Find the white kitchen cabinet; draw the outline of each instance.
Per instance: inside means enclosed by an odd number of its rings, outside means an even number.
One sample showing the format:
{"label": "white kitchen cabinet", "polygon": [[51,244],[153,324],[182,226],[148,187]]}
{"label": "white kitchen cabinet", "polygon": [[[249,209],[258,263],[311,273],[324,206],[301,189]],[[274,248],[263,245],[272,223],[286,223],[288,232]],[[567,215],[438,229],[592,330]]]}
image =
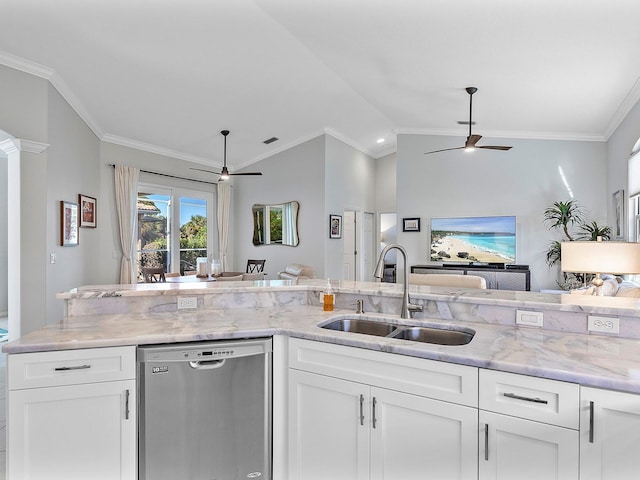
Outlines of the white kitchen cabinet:
{"label": "white kitchen cabinet", "polygon": [[480,440],[479,479],[514,480],[560,479],[565,480],[578,479],[579,452],[577,431],[560,427],[481,410],[479,415],[480,429]]}
{"label": "white kitchen cabinet", "polygon": [[637,479],[640,474],[640,395],[631,394],[593,388],[581,387],[580,469],[580,480],[616,480]]}
{"label": "white kitchen cabinet", "polygon": [[7,477],[32,480],[83,479],[136,479],[137,465],[135,347],[121,347],[99,349],[38,353],[14,354],[8,357],[9,380],[8,411],[8,428]]}
{"label": "white kitchen cabinet", "polygon": [[[447,479],[477,479],[477,408],[387,388],[383,377],[390,375],[390,383],[395,386],[406,381],[406,390],[428,391],[436,395],[439,390],[442,396],[467,400],[467,395],[458,395],[463,385],[477,385],[477,369],[389,354],[301,340],[291,339],[290,365],[307,366],[312,372],[289,368],[289,480],[329,479],[344,480]],[[412,376],[433,378],[432,385],[413,383]],[[320,373],[323,369],[349,378],[338,378]],[[355,380],[366,379],[366,383]]]}
{"label": "white kitchen cabinet", "polygon": [[480,382],[479,391],[479,480],[534,480],[552,478],[567,480],[577,480],[579,476],[579,420],[578,415],[579,385],[527,376],[481,369],[479,373]]}
{"label": "white kitchen cabinet", "polygon": [[360,422],[360,417],[364,414],[366,386],[357,383],[291,369],[289,377],[289,443],[290,447],[289,460],[289,479],[318,480],[334,479],[365,480],[369,478],[369,441],[370,435],[369,420]]}

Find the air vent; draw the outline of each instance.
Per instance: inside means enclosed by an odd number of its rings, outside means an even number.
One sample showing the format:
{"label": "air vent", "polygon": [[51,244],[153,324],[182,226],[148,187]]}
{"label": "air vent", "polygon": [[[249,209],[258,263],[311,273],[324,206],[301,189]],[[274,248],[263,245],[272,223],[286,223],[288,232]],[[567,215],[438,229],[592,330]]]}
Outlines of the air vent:
{"label": "air vent", "polygon": [[278,138],[274,137],[272,137],[262,142],[265,144],[270,144],[278,140]]}

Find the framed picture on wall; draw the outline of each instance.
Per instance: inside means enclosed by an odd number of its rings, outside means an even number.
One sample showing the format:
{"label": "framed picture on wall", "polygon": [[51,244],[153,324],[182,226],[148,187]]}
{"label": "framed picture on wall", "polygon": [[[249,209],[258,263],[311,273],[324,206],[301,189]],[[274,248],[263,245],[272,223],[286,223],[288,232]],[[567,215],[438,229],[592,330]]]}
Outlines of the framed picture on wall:
{"label": "framed picture on wall", "polygon": [[403,218],[403,232],[420,232],[420,218]]}
{"label": "framed picture on wall", "polygon": [[329,238],[334,239],[338,239],[342,238],[342,215],[336,215],[330,214],[330,234]]}
{"label": "framed picture on wall", "polygon": [[79,231],[78,204],[72,202],[60,201],[61,233],[61,246],[77,246],[79,243]]}
{"label": "framed picture on wall", "polygon": [[624,226],[625,222],[624,194],[624,190],[621,189],[613,193],[614,222],[612,230],[613,237],[617,240],[624,240],[625,232]]}
{"label": "framed picture on wall", "polygon": [[97,202],[95,198],[86,195],[80,194],[78,200],[80,212],[79,222],[79,226],[85,228],[96,228],[97,224]]}

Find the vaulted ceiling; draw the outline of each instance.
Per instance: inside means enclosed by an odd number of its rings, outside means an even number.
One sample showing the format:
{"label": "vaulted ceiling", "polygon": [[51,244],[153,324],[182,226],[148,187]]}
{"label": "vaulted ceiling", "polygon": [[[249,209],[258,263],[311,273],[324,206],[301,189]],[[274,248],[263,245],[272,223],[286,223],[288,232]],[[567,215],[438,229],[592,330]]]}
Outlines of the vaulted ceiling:
{"label": "vaulted ceiling", "polygon": [[[474,132],[489,137],[504,137],[606,140],[640,96],[640,3],[636,0],[539,0],[526,2],[511,0],[98,0],[3,0],[3,23],[0,29],[0,63],[48,78],[101,139],[218,167],[222,161],[222,129],[229,129],[228,160],[231,167],[242,167],[326,132],[377,158],[395,151],[397,133],[445,134],[465,137],[467,128],[456,123],[468,117],[467,85],[480,88],[474,99]],[[265,146],[263,141],[273,136],[280,140]]]}

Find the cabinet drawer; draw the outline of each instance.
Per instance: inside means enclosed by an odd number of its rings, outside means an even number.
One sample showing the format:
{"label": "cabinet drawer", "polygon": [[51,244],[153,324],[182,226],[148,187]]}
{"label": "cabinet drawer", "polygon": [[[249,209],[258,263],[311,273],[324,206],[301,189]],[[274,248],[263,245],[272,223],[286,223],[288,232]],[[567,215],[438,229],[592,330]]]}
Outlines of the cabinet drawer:
{"label": "cabinet drawer", "polygon": [[516,374],[480,369],[479,376],[479,408],[485,410],[560,426],[573,429],[579,429],[579,386],[576,384]]}
{"label": "cabinet drawer", "polygon": [[478,368],[413,357],[327,343],[291,338],[289,342],[289,367],[362,383],[473,407],[477,407],[478,389]]}
{"label": "cabinet drawer", "polygon": [[41,387],[79,384],[130,379],[134,379],[136,366],[135,349],[134,345],[125,347],[117,347],[18,354],[12,354],[8,356],[8,390],[14,390]]}

